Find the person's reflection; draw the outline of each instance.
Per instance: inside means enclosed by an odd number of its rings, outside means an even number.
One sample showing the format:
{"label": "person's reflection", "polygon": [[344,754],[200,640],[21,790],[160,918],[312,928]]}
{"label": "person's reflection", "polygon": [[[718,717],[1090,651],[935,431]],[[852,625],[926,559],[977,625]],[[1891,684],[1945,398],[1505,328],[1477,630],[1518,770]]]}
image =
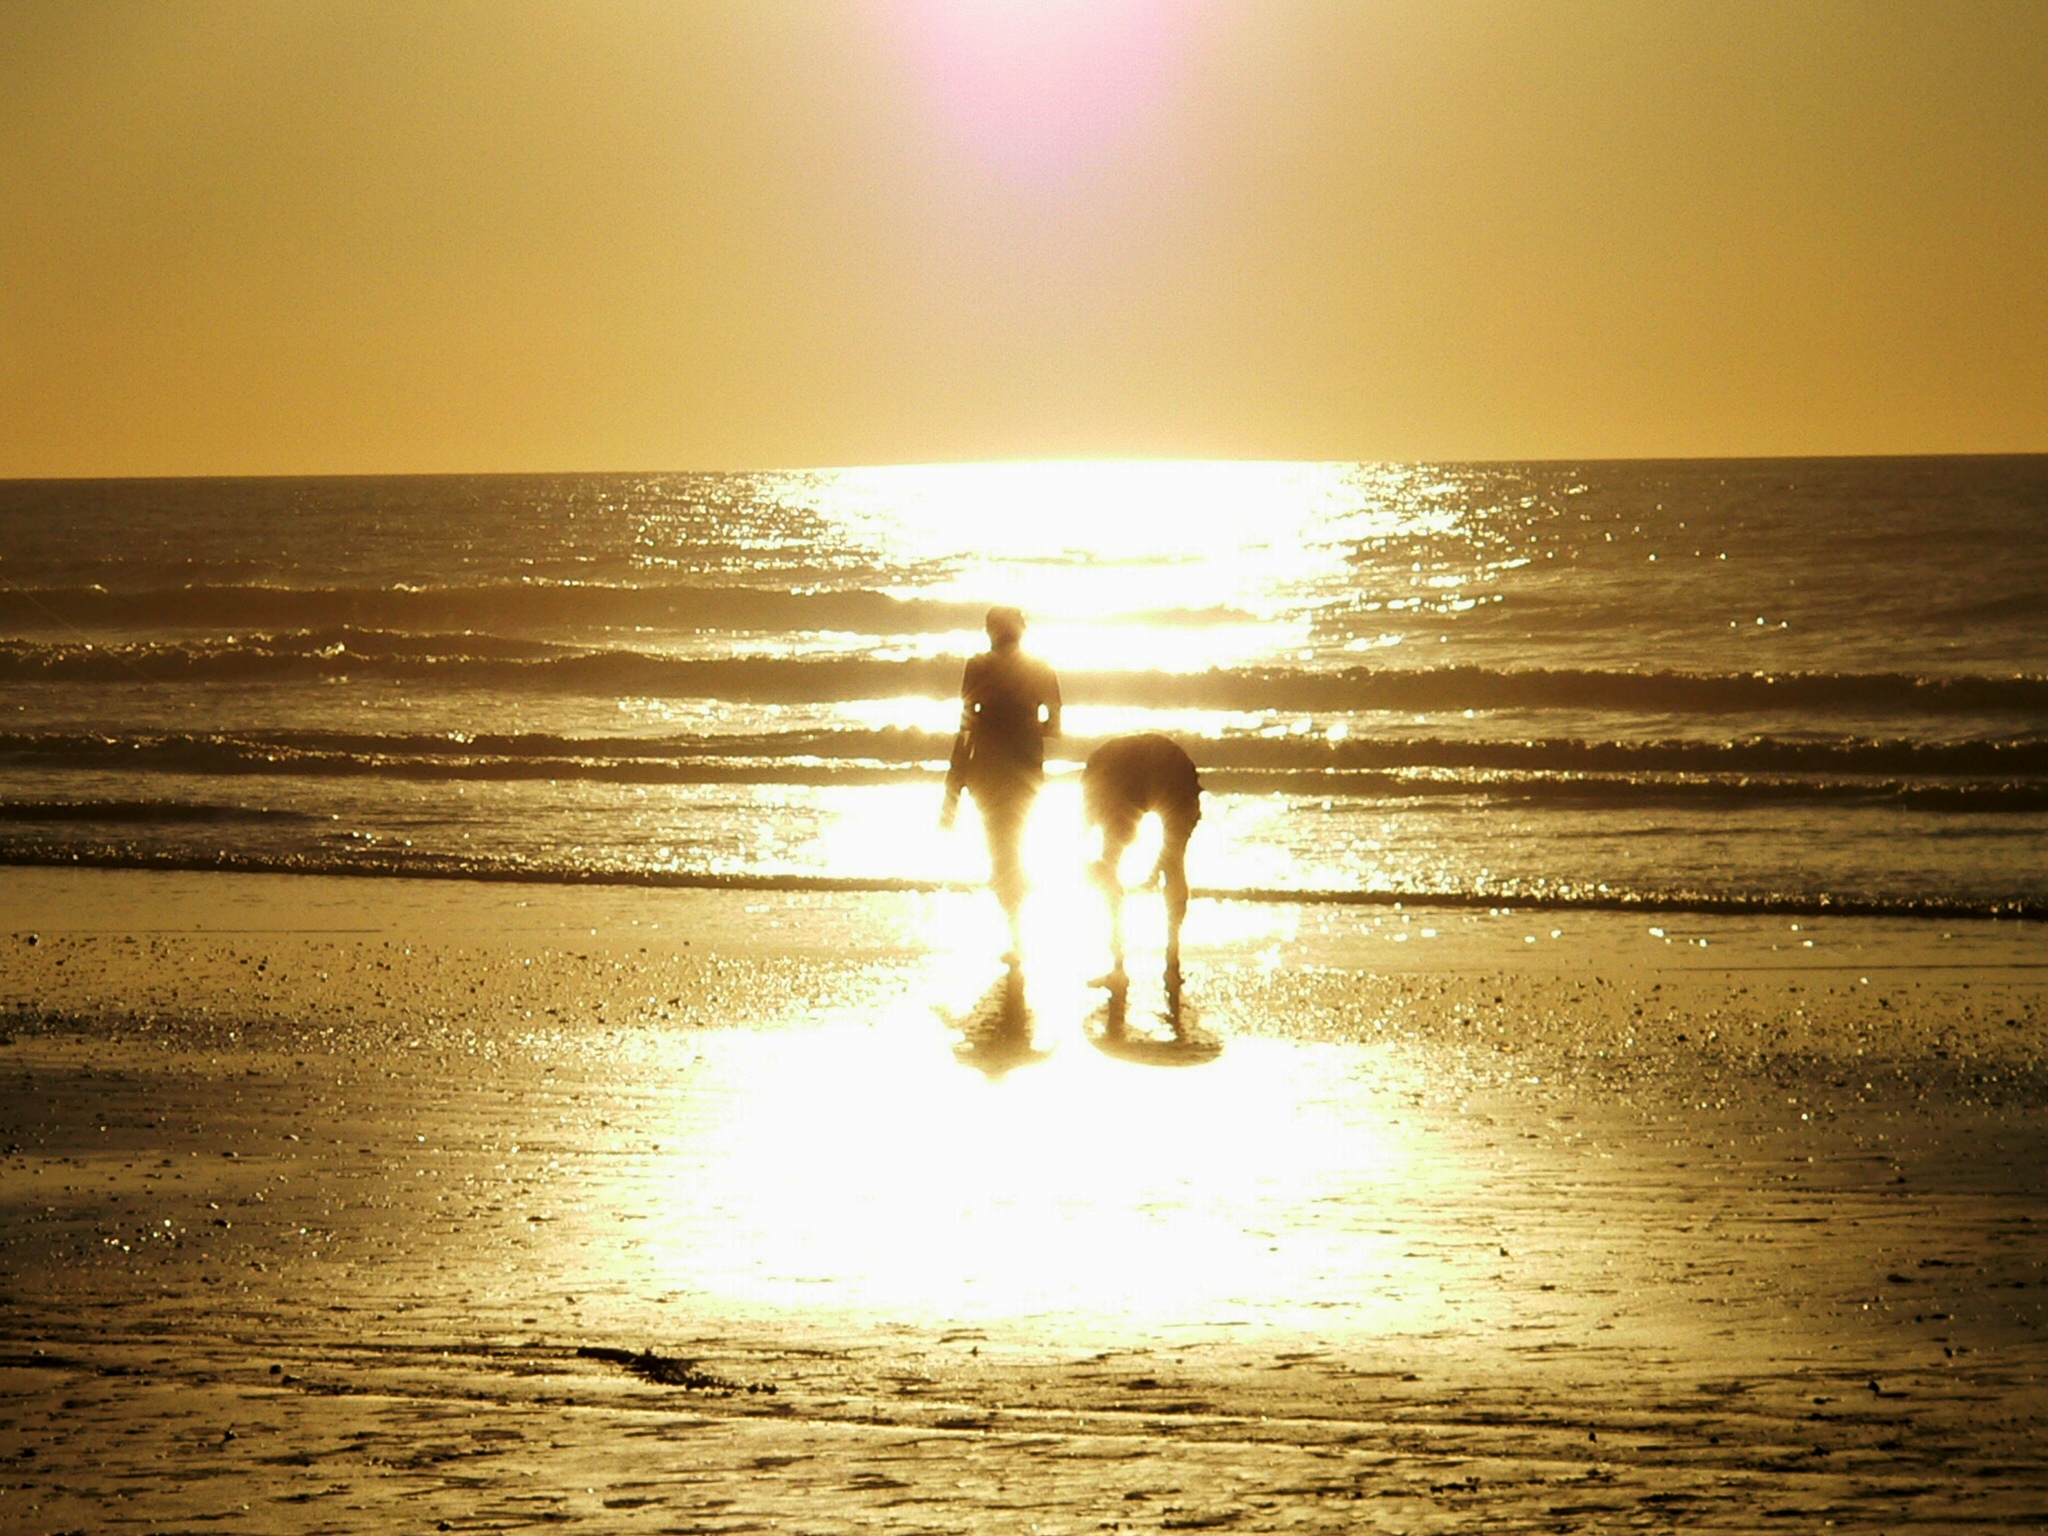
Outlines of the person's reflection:
{"label": "person's reflection", "polygon": [[1165,1010],[1155,1016],[1156,1023],[1167,1027],[1165,1036],[1155,1033],[1149,1020],[1143,1028],[1134,1030],[1128,1008],[1128,988],[1113,988],[1105,1002],[1091,1014],[1084,1031],[1091,1044],[1107,1055],[1142,1065],[1172,1067],[1196,1065],[1213,1060],[1222,1052],[1222,1040],[1202,1026],[1197,1009],[1185,1000],[1177,977],[1170,978],[1165,992]]}
{"label": "person's reflection", "polygon": [[1045,1060],[1051,1053],[1034,1046],[1035,1019],[1026,998],[1022,966],[1010,965],[1003,975],[964,1015],[950,1021],[963,1037],[954,1050],[956,1058],[994,1080],[1020,1067]]}

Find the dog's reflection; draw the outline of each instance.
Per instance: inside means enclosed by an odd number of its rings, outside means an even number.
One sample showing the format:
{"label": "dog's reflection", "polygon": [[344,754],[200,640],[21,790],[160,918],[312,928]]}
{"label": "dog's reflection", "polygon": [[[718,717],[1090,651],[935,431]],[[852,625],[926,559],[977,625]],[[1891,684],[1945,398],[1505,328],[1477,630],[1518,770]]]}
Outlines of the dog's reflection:
{"label": "dog's reflection", "polygon": [[1034,1046],[1035,1018],[1026,999],[1024,975],[1021,966],[1012,965],[963,1015],[947,1019],[963,1038],[953,1051],[957,1059],[994,1080],[1016,1069],[1046,1060],[1051,1053]]}
{"label": "dog's reflection", "polygon": [[[1197,1008],[1184,997],[1176,969],[1168,974],[1164,1010],[1133,1022],[1128,1003],[1128,985],[1111,987],[1107,1000],[1091,1014],[1084,1029],[1088,1040],[1099,1050],[1116,1058],[1148,1066],[1179,1067],[1198,1065],[1215,1059],[1222,1051],[1222,1040],[1202,1026]],[[1158,1033],[1157,1026],[1164,1026],[1165,1034]]]}

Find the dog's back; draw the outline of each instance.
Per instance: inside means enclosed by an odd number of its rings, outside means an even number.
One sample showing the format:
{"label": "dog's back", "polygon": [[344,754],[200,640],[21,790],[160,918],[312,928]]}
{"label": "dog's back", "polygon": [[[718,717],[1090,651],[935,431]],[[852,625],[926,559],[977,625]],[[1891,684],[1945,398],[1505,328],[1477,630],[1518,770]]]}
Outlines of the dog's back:
{"label": "dog's back", "polygon": [[1157,812],[1168,829],[1184,837],[1200,818],[1200,780],[1192,758],[1176,743],[1164,735],[1147,733],[1114,738],[1104,743],[1087,759],[1082,776],[1084,810],[1089,823],[1111,829],[1130,827],[1149,812]]}

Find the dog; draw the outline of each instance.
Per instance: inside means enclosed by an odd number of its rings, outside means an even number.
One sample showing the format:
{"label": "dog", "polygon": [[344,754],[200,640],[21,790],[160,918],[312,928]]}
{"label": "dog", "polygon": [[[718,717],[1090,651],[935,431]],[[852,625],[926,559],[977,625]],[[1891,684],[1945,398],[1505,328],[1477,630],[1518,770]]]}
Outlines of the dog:
{"label": "dog", "polygon": [[1100,855],[1088,870],[1108,901],[1112,968],[1095,983],[1120,994],[1127,986],[1122,910],[1125,889],[1120,876],[1120,861],[1134,840],[1140,822],[1148,813],[1159,816],[1164,834],[1160,858],[1145,884],[1164,881],[1167,913],[1166,982],[1170,994],[1178,991],[1180,976],[1180,936],[1189,894],[1184,864],[1186,847],[1201,815],[1199,774],[1192,760],[1178,744],[1163,735],[1148,733],[1113,738],[1103,743],[1088,757],[1081,778],[1085,823],[1100,832]]}

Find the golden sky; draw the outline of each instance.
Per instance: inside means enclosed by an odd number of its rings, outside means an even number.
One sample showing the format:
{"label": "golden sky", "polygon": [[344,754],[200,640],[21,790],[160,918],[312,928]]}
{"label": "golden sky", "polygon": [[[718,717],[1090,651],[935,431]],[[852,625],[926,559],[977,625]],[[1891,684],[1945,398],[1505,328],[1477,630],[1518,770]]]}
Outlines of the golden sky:
{"label": "golden sky", "polygon": [[1167,455],[1367,459],[2048,450],[2048,4],[1546,0],[869,0],[79,3],[8,0],[0,32],[0,475],[734,468],[1026,457]]}

